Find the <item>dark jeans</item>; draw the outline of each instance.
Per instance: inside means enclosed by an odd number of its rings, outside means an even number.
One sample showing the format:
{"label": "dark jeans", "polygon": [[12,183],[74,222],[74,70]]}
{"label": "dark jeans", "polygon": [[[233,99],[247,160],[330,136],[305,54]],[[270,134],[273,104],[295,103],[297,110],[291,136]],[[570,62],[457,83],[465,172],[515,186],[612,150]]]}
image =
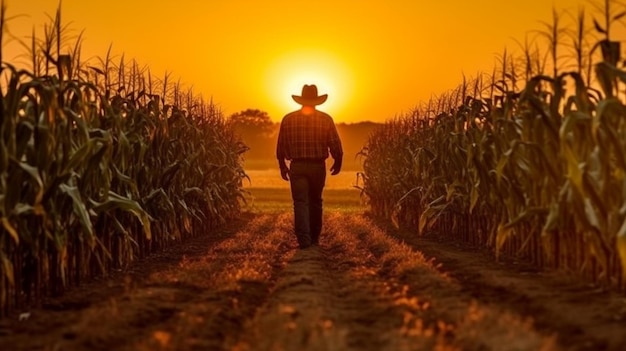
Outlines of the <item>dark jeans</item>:
{"label": "dark jeans", "polygon": [[305,248],[311,245],[318,243],[322,227],[322,193],[325,183],[326,174],[325,163],[322,161],[307,161],[295,160],[291,162],[290,173],[291,192],[294,206],[295,232],[300,248]]}

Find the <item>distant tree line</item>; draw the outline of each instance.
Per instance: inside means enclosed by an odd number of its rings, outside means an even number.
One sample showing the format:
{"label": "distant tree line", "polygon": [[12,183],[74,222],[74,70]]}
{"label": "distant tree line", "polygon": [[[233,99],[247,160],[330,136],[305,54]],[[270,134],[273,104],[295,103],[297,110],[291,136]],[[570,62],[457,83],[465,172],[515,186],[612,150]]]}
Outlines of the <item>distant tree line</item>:
{"label": "distant tree line", "polygon": [[[280,124],[273,121],[267,112],[257,109],[247,109],[230,115],[228,121],[249,149],[244,155],[246,168],[251,169],[262,169],[276,167],[275,153],[278,131]],[[366,121],[368,122],[346,123],[337,123],[338,132],[341,138],[344,150],[344,170],[361,170],[361,159],[358,155],[365,143],[371,133],[382,124]]]}

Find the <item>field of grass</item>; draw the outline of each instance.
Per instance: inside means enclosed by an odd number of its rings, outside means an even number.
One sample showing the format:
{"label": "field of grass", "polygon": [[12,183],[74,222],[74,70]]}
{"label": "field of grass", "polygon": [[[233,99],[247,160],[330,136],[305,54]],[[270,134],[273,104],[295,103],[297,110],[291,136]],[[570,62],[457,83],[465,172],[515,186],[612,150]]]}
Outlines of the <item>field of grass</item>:
{"label": "field of grass", "polygon": [[[256,212],[271,212],[292,211],[292,200],[288,181],[283,181],[277,168],[269,170],[247,170],[246,172],[250,180],[244,180],[244,188],[246,192],[245,196],[247,203],[246,209]],[[359,189],[355,188],[357,184],[357,172],[349,172],[342,172],[335,176],[328,175],[326,179],[326,184],[323,195],[325,211],[330,211],[353,212],[363,211],[365,207],[364,199],[361,197]]]}

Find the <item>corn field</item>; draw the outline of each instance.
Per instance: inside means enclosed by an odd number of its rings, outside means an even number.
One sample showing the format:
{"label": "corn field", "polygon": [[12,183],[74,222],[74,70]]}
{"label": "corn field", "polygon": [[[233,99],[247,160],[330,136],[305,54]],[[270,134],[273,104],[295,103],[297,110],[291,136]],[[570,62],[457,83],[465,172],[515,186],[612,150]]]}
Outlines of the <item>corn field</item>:
{"label": "corn field", "polygon": [[626,12],[618,12],[614,2],[607,0],[597,9],[605,20],[589,22],[590,16],[581,9],[572,26],[566,27],[556,10],[553,21],[538,33],[538,38],[521,43],[523,53],[515,57],[506,51],[501,55],[492,74],[465,81],[458,87],[408,114],[390,120],[370,138],[362,152],[365,156],[362,190],[369,200],[372,211],[420,234],[433,232],[453,240],[493,249],[495,255],[519,256],[539,266],[560,269],[615,287],[626,288],[626,115],[625,94],[626,71],[620,57],[620,43],[611,39],[611,30],[622,19]]}
{"label": "corn field", "polygon": [[[43,296],[61,293],[66,287],[129,265],[133,261],[170,244],[194,235],[207,232],[239,211],[243,173],[240,156],[245,149],[216,107],[164,78],[154,80],[148,69],[122,59],[113,61],[109,53],[94,66],[80,60],[80,36],[73,47],[64,52],[64,29],[59,10],[41,38],[33,38],[30,53],[31,69],[20,69],[3,61],[1,68],[0,133],[0,316],[24,304],[40,301]],[[3,3],[0,33],[4,33],[6,8]]]}

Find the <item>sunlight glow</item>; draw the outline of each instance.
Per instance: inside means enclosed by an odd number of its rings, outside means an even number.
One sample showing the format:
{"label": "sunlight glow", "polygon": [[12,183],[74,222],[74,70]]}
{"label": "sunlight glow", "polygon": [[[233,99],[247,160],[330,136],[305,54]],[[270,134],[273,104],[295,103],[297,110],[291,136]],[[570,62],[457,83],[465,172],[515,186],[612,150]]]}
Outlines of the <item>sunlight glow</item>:
{"label": "sunlight glow", "polygon": [[[278,58],[268,68],[265,80],[267,99],[272,102],[277,109],[288,113],[301,107],[292,99],[292,95],[300,95],[304,84],[313,84],[317,86],[319,95],[328,94],[328,100],[317,108],[326,112],[340,121],[345,106],[349,106],[352,95],[353,84],[351,71],[339,59],[328,53],[309,51],[301,51],[288,54]],[[273,116],[278,120],[283,116]]]}
{"label": "sunlight glow", "polygon": [[[162,79],[166,74],[217,104],[226,115],[252,108],[267,111],[273,121],[280,121],[285,114],[300,107],[290,97],[300,93],[303,84],[316,84],[320,94],[328,94],[328,100],[318,108],[329,113],[337,122],[382,121],[412,110],[421,103],[458,86],[465,76],[470,79],[482,72],[492,72],[503,49],[518,58],[520,44],[528,34],[538,46],[548,43],[536,33],[552,21],[553,9],[562,10],[563,28],[573,25],[577,9],[583,6],[588,10],[587,24],[592,27],[591,16],[600,18],[590,2],[600,4],[602,0],[529,0],[509,2],[503,7],[500,0],[463,1],[459,0],[433,1],[398,0],[394,1],[353,1],[319,0],[313,5],[309,2],[276,0],[260,1],[240,0],[218,1],[181,0],[176,1],[128,0],[84,1],[68,0],[61,3],[64,37],[62,51],[71,51],[81,32],[81,58],[93,60],[88,65],[97,67],[111,49],[112,61],[118,63],[122,56],[148,68],[154,76]],[[8,5],[8,21],[2,56],[11,63],[30,65],[29,55],[20,42],[29,47],[34,29],[38,39],[44,38],[44,26],[54,14],[60,2],[56,0],[4,0]],[[626,38],[626,25],[615,23],[615,40]],[[115,26],[110,23],[132,23],[132,26]],[[105,4],[94,11],[94,3]]]}

